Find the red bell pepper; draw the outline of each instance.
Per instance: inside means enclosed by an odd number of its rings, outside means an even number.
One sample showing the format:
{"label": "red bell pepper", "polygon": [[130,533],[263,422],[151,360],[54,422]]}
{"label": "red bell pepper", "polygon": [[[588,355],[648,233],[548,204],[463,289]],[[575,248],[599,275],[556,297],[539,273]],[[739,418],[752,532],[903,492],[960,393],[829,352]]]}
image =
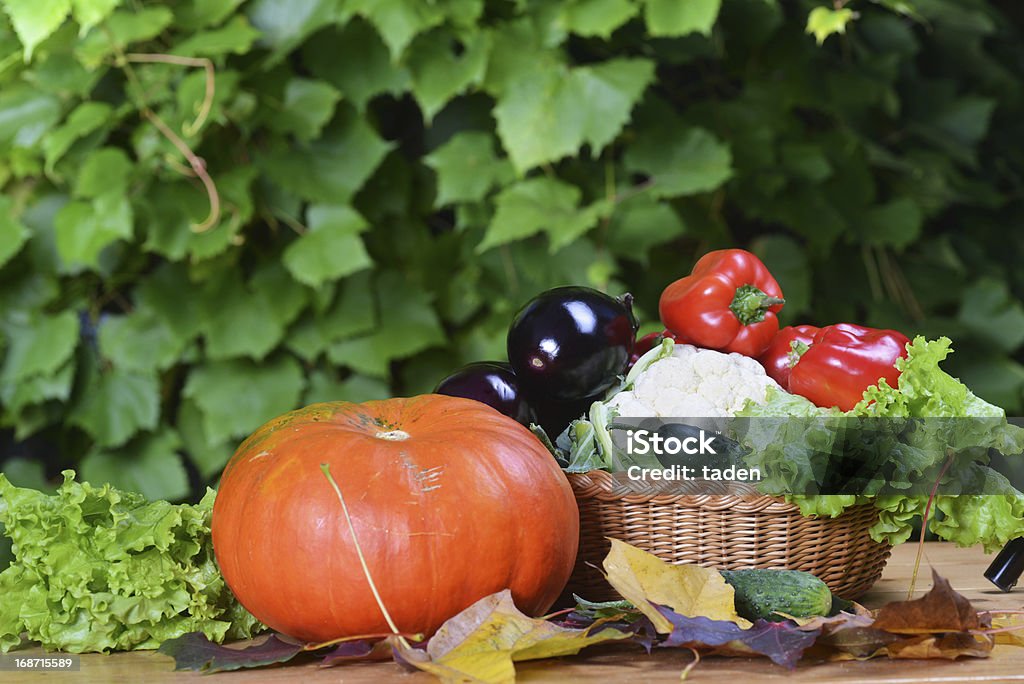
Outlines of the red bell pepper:
{"label": "red bell pepper", "polygon": [[819,328],[809,325],[788,326],[780,330],[766,350],[758,359],[765,369],[768,375],[776,381],[784,389],[789,391],[790,374],[793,367],[811,344]]}
{"label": "red bell pepper", "polygon": [[726,249],[710,252],[697,261],[690,275],[673,282],[662,293],[659,304],[660,317],[666,328],[675,334],[678,341],[712,349],[739,353],[756,358],[766,349],[778,331],[777,313],[784,303],[781,289],[762,262],[752,253],[739,249]]}
{"label": "red bell pepper", "polygon": [[898,331],[870,328],[844,323],[826,327],[817,331],[806,349],[790,371],[788,391],[805,397],[820,407],[836,407],[846,412],[860,402],[866,389],[885,379],[890,386],[897,387],[900,372],[894,365],[897,359],[907,356],[906,347],[910,339]]}

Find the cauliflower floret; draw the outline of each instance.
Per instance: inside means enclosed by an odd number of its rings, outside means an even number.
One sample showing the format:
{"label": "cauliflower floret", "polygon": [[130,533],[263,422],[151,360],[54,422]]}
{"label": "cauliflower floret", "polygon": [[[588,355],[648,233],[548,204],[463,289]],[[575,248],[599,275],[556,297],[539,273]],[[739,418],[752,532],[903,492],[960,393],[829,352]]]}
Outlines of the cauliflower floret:
{"label": "cauliflower floret", "polygon": [[608,406],[616,410],[617,415],[638,418],[648,418],[657,417],[653,409],[646,404],[637,399],[632,391],[622,391],[617,394],[608,402]]}
{"label": "cauliflower floret", "polygon": [[736,353],[723,353],[678,343],[672,350],[672,355],[654,362],[636,378],[631,389],[620,392],[611,399],[608,405],[616,409],[619,416],[632,418],[653,417],[726,417],[735,415],[749,400],[763,404],[769,387],[781,389],[756,360]]}

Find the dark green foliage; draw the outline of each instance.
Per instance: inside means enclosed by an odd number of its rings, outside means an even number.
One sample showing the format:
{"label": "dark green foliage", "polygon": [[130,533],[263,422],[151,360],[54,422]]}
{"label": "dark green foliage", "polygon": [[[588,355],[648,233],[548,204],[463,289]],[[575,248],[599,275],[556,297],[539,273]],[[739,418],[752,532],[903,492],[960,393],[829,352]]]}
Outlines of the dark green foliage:
{"label": "dark green foliage", "polygon": [[[436,0],[183,0],[173,3],[76,0],[0,0],[0,358],[0,454],[45,460],[48,476],[74,465],[85,479],[143,490],[150,497],[182,498],[214,479],[239,440],[267,419],[296,405],[326,398],[360,400],[421,392],[467,361],[502,358],[506,326],[518,306],[546,287],[573,283],[635,294],[644,332],[656,328],[657,294],[708,249],[750,246],[776,271],[789,302],[781,318],[822,324],[845,320],[955,338],[955,371],[983,397],[1018,413],[1022,408],[1024,320],[1024,240],[1018,238],[1024,200],[1024,30],[1012,2],[918,0],[914,3],[850,1],[843,12],[779,0]],[[219,196],[220,211],[211,227],[208,193],[168,132],[201,157]],[[216,76],[211,108],[203,121],[205,67],[147,61],[153,54],[211,60]]]}

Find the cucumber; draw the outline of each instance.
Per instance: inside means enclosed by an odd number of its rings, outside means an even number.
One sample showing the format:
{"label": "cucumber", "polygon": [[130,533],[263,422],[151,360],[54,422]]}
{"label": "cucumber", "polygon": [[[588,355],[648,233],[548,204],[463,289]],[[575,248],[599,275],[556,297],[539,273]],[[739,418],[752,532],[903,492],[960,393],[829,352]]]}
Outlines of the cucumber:
{"label": "cucumber", "polygon": [[779,612],[796,617],[809,617],[830,614],[833,597],[826,584],[810,573],[792,570],[754,569],[721,571],[723,579],[735,589],[735,607],[739,615],[750,620],[760,619],[778,621],[785,619]]}

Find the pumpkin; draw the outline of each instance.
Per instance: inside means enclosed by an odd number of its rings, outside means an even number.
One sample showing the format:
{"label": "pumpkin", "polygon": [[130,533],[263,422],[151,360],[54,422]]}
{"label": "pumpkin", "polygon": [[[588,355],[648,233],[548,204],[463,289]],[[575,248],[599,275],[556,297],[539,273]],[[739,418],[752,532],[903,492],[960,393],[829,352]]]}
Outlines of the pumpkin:
{"label": "pumpkin", "polygon": [[338,495],[320,467],[326,464],[344,499],[359,547],[382,602],[400,632],[431,634],[445,621],[479,599],[508,587],[519,609],[538,616],[552,605],[568,580],[576,558],[579,532],[578,511],[570,485],[550,454],[524,426],[477,401],[447,396],[428,395],[362,403],[335,402],[315,404],[271,420],[241,444],[224,471],[213,512],[212,533],[215,555],[226,582],[244,607],[272,629],[311,642],[391,631],[371,590]]}

